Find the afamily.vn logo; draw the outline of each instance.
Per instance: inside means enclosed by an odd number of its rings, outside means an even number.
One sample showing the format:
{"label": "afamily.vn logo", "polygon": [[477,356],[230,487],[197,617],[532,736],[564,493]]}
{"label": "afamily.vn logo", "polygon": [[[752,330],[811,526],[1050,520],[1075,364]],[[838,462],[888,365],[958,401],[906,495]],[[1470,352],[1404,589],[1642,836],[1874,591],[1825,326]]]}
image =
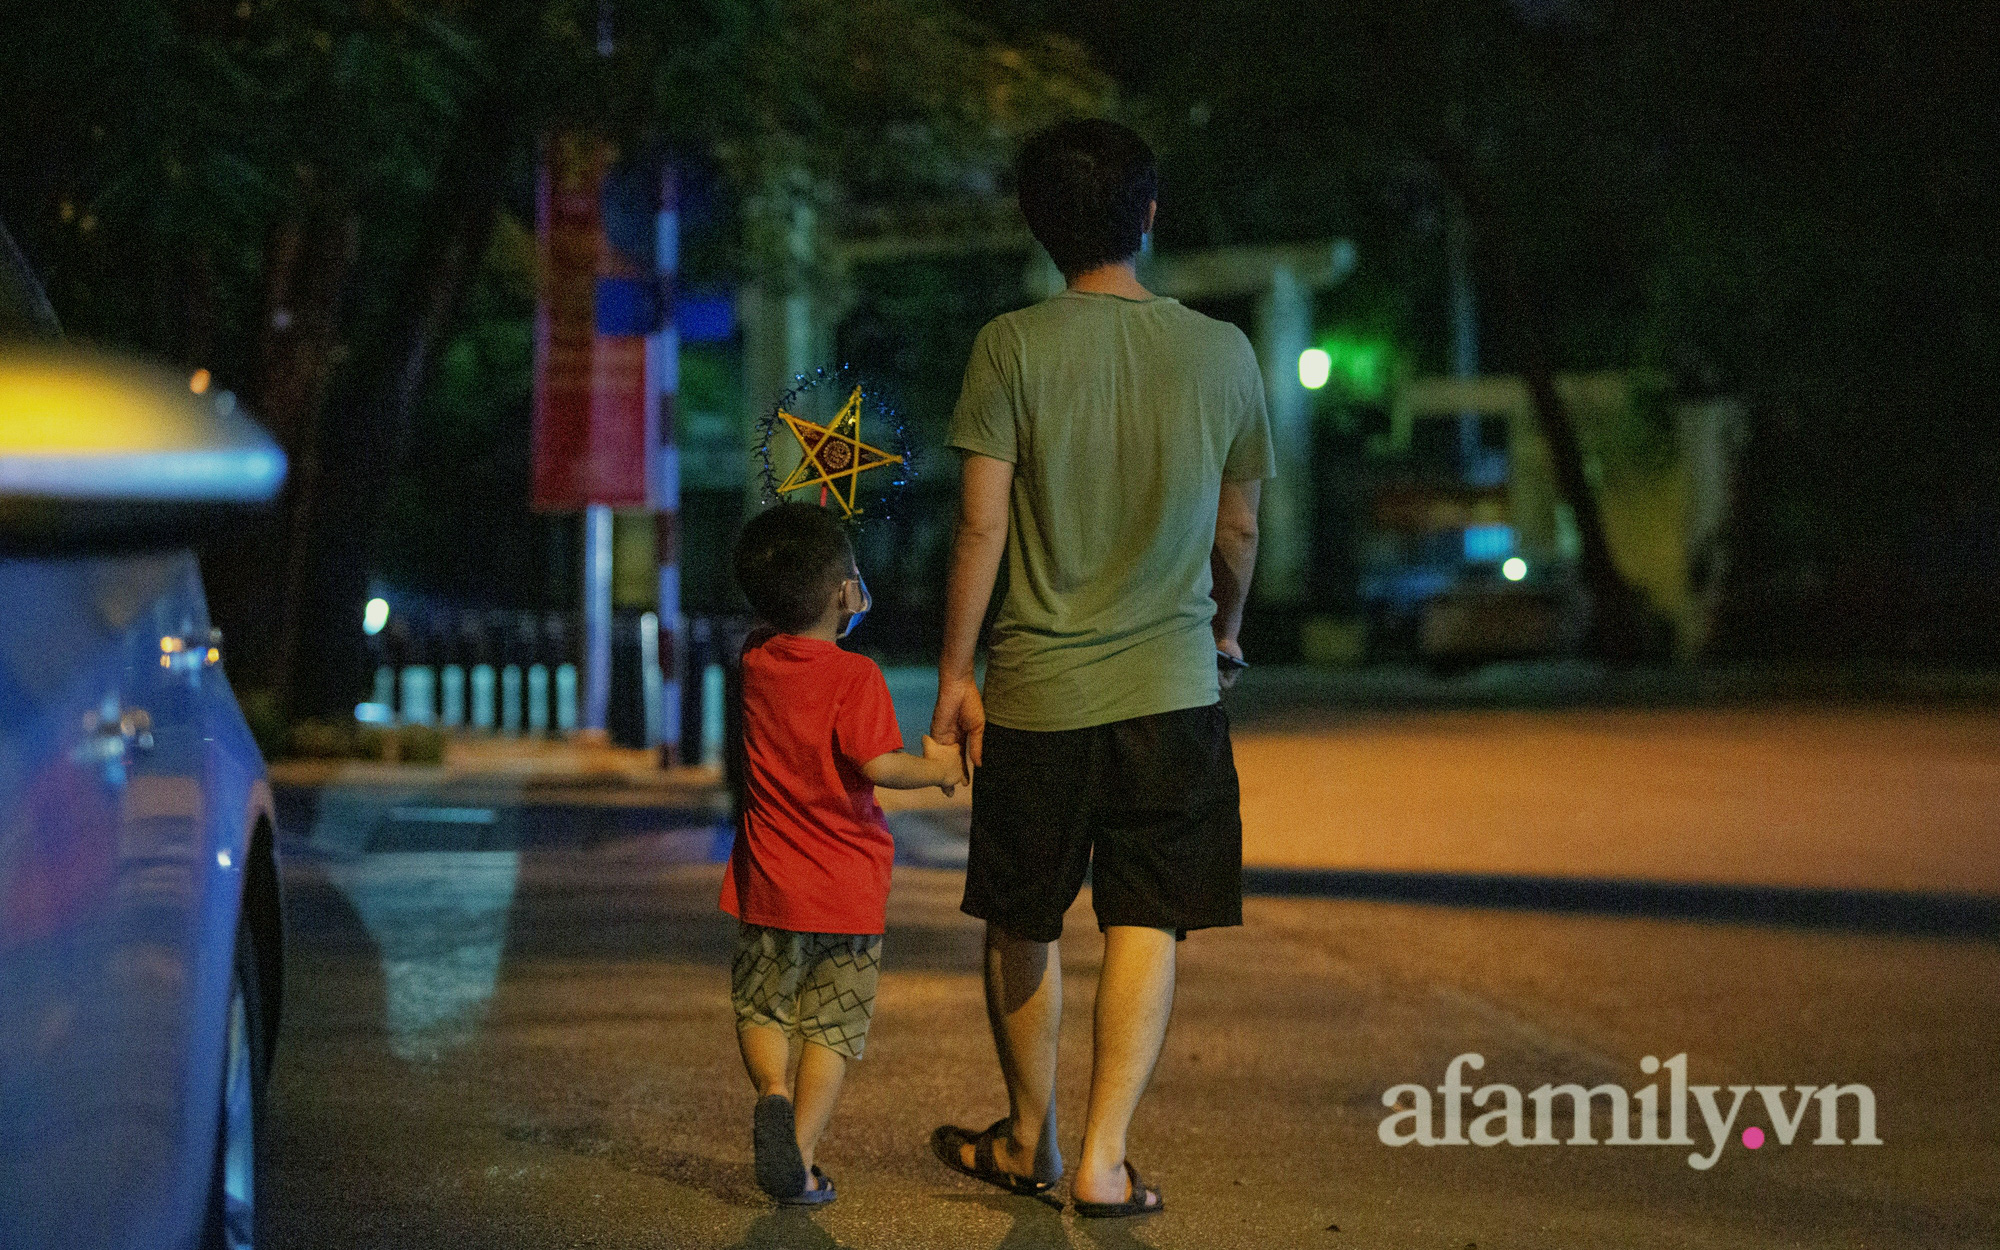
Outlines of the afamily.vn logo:
{"label": "afamily.vn logo", "polygon": [[[1566,1145],[1600,1145],[1593,1133],[1592,1114],[1600,1098],[1608,1109],[1611,1130],[1601,1145],[1684,1146],[1697,1144],[1688,1133],[1688,1101],[1691,1093],[1709,1137],[1709,1150],[1690,1152],[1687,1164],[1700,1171],[1714,1167],[1727,1143],[1749,1093],[1757,1093],[1778,1145],[1791,1146],[1812,1104],[1818,1103],[1818,1132],[1811,1145],[1877,1145],[1875,1095],[1867,1085],[1731,1085],[1725,1111],[1718,1085],[1688,1085],[1686,1053],[1665,1060],[1646,1055],[1638,1066],[1646,1074],[1668,1071],[1667,1134],[1660,1135],[1660,1089],[1656,1082],[1631,1093],[1619,1085],[1543,1084],[1525,1095],[1511,1084],[1487,1084],[1474,1089],[1463,1081],[1463,1069],[1483,1069],[1486,1059],[1477,1053],[1463,1053],[1446,1064],[1444,1082],[1436,1088],[1442,1112],[1442,1131],[1437,1130],[1431,1089],[1419,1084],[1397,1084],[1383,1093],[1382,1103],[1393,1110],[1378,1126],[1378,1139],[1390,1146],[1420,1145],[1533,1146],[1558,1145],[1556,1100],[1567,1099],[1571,1129]],[[1850,1142],[1839,1136],[1841,1099],[1853,1100],[1856,1132]],[[1754,1151],[1766,1144],[1766,1129],[1751,1124],[1741,1131],[1741,1144]],[[1465,1123],[1466,1095],[1475,1109],[1498,1104]],[[1525,1106],[1532,1104],[1533,1134],[1529,1135]],[[1636,1104],[1639,1133],[1630,1132]],[[1796,1093],[1796,1102],[1787,1110],[1786,1094]]]}

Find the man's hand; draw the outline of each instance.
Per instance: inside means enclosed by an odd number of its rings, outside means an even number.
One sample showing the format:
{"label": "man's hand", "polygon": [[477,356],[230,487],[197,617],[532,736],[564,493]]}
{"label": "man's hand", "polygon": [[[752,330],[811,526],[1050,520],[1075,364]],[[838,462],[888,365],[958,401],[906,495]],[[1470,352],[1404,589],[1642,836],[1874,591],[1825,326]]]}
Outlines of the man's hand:
{"label": "man's hand", "polygon": [[[1240,676],[1242,669],[1219,667],[1218,679],[1221,690],[1227,691],[1232,688]],[[1243,652],[1237,640],[1218,637],[1216,641],[1217,649],[1239,660],[1245,659]]]}
{"label": "man's hand", "polygon": [[[1212,625],[1217,649],[1240,660],[1244,658],[1237,640],[1258,549],[1258,513],[1261,497],[1261,481],[1223,482],[1219,497],[1214,546],[1211,554],[1212,594],[1217,606]],[[1232,689],[1241,671],[1225,668],[1218,673],[1221,690]]]}
{"label": "man's hand", "polygon": [[976,643],[1007,542],[1013,463],[970,453],[962,463],[960,512],[954,537],[952,561],[947,580],[944,628],[939,661],[940,684],[930,735],[945,745],[958,745],[964,754],[968,776],[982,761],[984,719],[982,698],[973,677]]}
{"label": "man's hand", "polygon": [[970,676],[955,680],[941,680],[930,736],[942,744],[958,746],[963,754],[967,776],[982,763],[983,732],[985,721],[980,691]]}
{"label": "man's hand", "polygon": [[957,786],[969,784],[969,776],[966,770],[962,748],[956,744],[942,743],[926,733],[922,739],[923,757],[928,761],[943,765],[947,779],[939,785],[946,797],[952,797]]}

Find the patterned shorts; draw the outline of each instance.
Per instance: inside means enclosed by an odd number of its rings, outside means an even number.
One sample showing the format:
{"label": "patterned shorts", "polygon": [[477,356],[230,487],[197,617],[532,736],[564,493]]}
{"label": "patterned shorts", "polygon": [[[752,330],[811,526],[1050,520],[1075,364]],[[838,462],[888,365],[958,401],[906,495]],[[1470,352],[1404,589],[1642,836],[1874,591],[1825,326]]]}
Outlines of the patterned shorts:
{"label": "patterned shorts", "polygon": [[777,1026],[852,1059],[862,1057],[873,1008],[879,974],[882,936],[805,933],[741,923],[732,972],[732,997],[739,1027]]}

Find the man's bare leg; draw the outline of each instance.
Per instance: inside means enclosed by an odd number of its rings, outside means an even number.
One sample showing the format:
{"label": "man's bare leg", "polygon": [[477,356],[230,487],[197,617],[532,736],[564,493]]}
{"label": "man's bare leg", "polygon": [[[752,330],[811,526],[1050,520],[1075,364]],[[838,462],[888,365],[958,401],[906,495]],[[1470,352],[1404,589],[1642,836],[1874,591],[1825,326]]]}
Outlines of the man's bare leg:
{"label": "man's bare leg", "polygon": [[[1011,1174],[1054,1180],[1062,1175],[1062,1162],[1057,1141],[1055,1097],[1058,1041],[1062,1002],[1061,973],[1058,946],[1015,937],[989,922],[986,930],[985,985],[988,1016],[1010,1102],[1010,1134],[995,1141],[995,1164]],[[966,1166],[974,1166],[971,1145],[960,1150]]]}
{"label": "man's bare leg", "polygon": [[1109,926],[1105,931],[1105,957],[1095,1006],[1093,1067],[1081,1160],[1072,1184],[1072,1193],[1080,1201],[1114,1203],[1133,1197],[1124,1168],[1130,1122],[1159,1057],[1171,1012],[1175,983],[1176,941],[1172,931],[1132,926]]}
{"label": "man's bare leg", "polygon": [[846,1058],[831,1048],[807,1040],[802,1046],[797,1069],[795,1108],[796,1137],[808,1176],[808,1189],[817,1186],[810,1174],[814,1162],[817,1142],[828,1124],[843,1084],[847,1066]]}

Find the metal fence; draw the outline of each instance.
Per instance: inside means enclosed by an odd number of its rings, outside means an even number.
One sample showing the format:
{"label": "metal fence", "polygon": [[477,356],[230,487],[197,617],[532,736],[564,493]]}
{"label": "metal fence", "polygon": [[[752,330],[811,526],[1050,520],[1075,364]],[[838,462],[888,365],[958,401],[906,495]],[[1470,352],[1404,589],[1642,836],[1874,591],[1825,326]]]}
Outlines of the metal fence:
{"label": "metal fence", "polygon": [[[370,639],[373,671],[368,698],[357,705],[356,719],[377,724],[432,726],[453,732],[527,738],[563,738],[578,730],[581,632],[578,613],[415,606],[406,608]],[[617,745],[663,749],[663,762],[724,764],[730,670],[747,625],[735,617],[685,616],[664,627],[653,612],[618,611],[612,621],[611,692],[606,728]]]}

